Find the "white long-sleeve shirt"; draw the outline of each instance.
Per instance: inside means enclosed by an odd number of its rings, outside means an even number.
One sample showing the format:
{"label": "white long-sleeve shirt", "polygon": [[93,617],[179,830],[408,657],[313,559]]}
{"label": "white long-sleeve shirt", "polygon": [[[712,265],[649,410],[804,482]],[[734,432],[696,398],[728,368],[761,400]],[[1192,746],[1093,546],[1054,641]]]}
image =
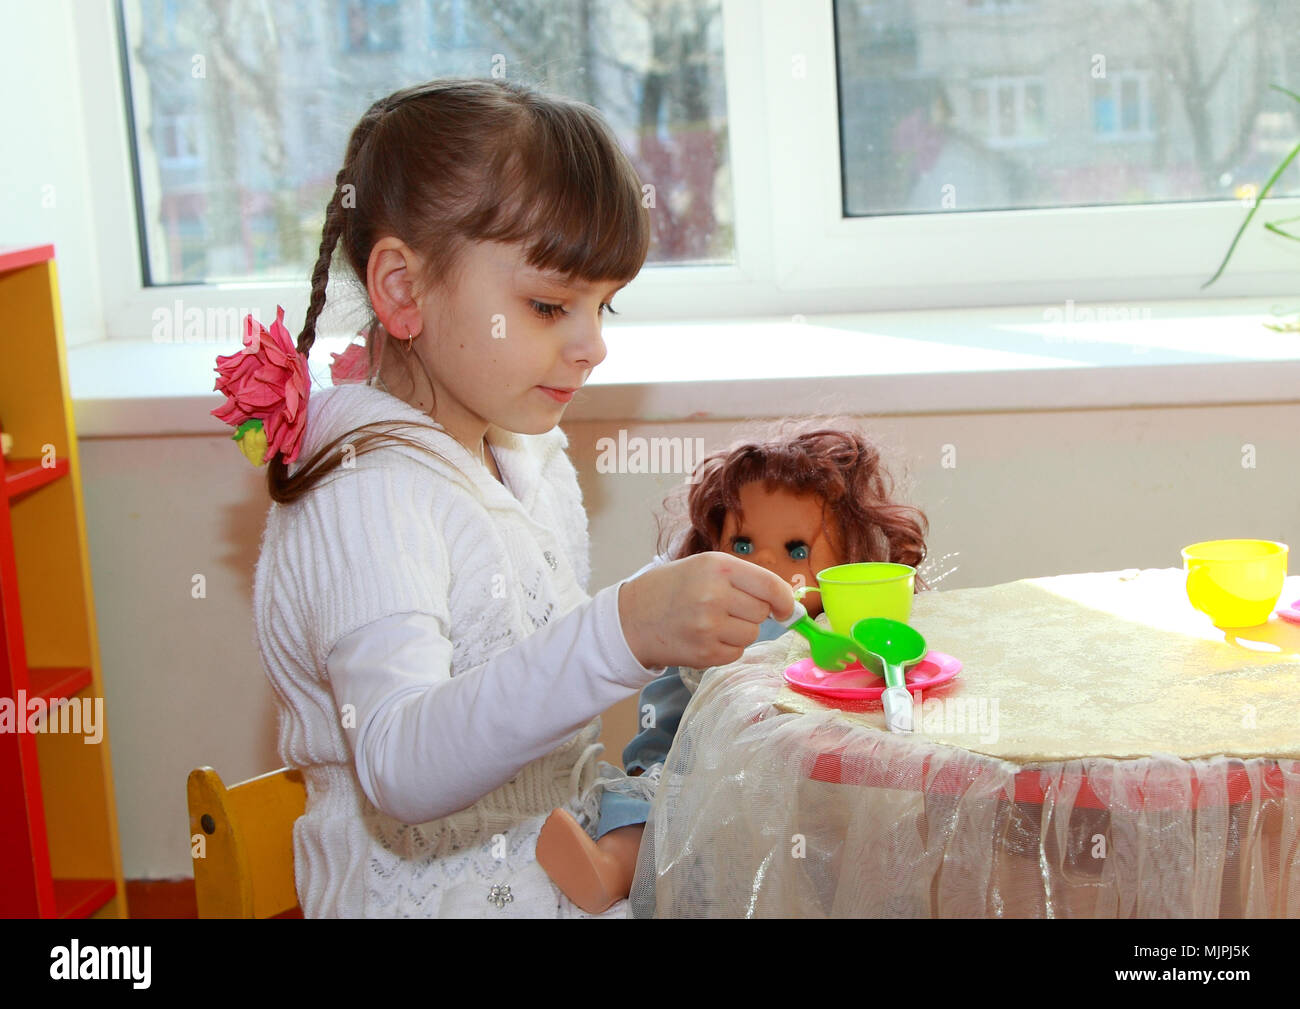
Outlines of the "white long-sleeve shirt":
{"label": "white long-sleeve shirt", "polygon": [[[633,657],[618,620],[618,583],[589,598],[586,518],[563,431],[524,437],[491,426],[487,434],[505,486],[443,430],[401,429],[447,461],[402,445],[357,455],[293,505],[271,507],[255,577],[254,602],[259,648],[279,701],[281,758],[305,772],[309,804],[293,830],[299,899],[307,916],[580,915],[534,862],[535,835],[552,807],[572,803],[594,776],[600,711],[657,676]],[[430,419],[387,393],[361,384],[312,391],[303,450],[291,474],[332,438],[371,421]]]}
{"label": "white long-sleeve shirt", "polygon": [[[512,777],[522,766],[548,753],[598,715],[628,695],[631,685],[611,677],[607,656],[627,645],[600,639],[618,624],[617,595],[622,581],[564,617],[547,625],[474,671],[452,678],[449,669],[449,644],[435,619],[420,613],[404,613],[381,619],[343,638],[326,660],[337,708],[354,703],[356,715],[345,728],[355,756],[358,779],[368,799],[387,814],[410,824],[436,819],[465,808]],[[513,741],[508,747],[493,743],[504,733]],[[553,677],[534,675],[537,670],[553,670]],[[525,721],[518,721],[518,711],[529,712]]]}

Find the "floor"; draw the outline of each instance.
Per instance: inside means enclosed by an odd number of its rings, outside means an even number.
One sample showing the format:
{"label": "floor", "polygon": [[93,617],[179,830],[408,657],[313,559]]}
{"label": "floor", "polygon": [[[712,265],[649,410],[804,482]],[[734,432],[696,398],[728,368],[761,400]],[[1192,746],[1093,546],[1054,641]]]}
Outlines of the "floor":
{"label": "floor", "polygon": [[[189,877],[171,880],[126,880],[127,901],[130,917],[140,919],[197,919],[197,907],[193,880]],[[290,918],[302,918],[301,909],[295,909],[277,917]]]}

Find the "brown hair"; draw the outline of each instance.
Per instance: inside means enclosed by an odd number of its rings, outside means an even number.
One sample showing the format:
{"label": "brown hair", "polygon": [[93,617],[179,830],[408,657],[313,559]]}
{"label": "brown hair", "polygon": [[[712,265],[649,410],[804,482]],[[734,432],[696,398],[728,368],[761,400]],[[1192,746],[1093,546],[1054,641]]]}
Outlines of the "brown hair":
{"label": "brown hair", "polygon": [[[443,78],[397,91],[371,105],[352,131],[327,209],[305,325],[296,342],[299,353],[308,354],[316,336],[316,323],[325,303],[330,266],[337,243],[352,274],[364,287],[370,253],[379,238],[395,235],[423,257],[428,269],[414,284],[417,290],[450,289],[465,247],[480,240],[524,244],[529,265],[590,282],[633,279],[643,265],[649,249],[650,228],[637,173],[597,110],[584,103],[543,94],[516,83],[495,79]],[[339,464],[344,454],[333,450],[347,438],[359,454],[397,441],[428,452],[427,446],[393,431],[407,422],[387,421],[363,425],[320,448],[292,477],[279,454],[267,465],[270,498],[283,504],[296,500]],[[370,382],[377,374],[389,336],[371,309],[365,329]]]}
{"label": "brown hair", "polygon": [[[783,420],[767,437],[740,441],[705,458],[694,471],[690,482],[664,500],[668,515],[686,513],[673,529],[660,524],[658,550],[663,553],[665,537],[680,540],[672,560],[723,548],[721,537],[725,516],[731,512],[743,518],[739,491],[750,482],[761,481],[770,488],[783,488],[797,494],[813,494],[823,502],[823,527],[830,516],[846,563],[887,561],[919,567],[926,555],[927,518],[920,509],[893,501],[893,480],[882,463],[879,448],[862,434],[843,424],[828,425],[826,418]],[[915,581],[915,591],[930,588],[918,574]]]}

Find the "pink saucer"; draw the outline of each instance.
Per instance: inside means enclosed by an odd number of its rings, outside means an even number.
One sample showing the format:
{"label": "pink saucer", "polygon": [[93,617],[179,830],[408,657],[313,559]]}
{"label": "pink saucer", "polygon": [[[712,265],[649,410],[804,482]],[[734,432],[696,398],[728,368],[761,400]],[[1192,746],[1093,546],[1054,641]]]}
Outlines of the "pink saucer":
{"label": "pink saucer", "polygon": [[1283,619],[1293,623],[1300,624],[1300,600],[1297,600],[1291,604],[1289,608],[1281,608],[1277,610],[1277,615]]}
{"label": "pink saucer", "polygon": [[[857,662],[836,673],[828,673],[815,666],[811,658],[806,658],[787,667],[784,672],[785,679],[795,689],[812,695],[847,700],[878,700],[886,687],[883,678],[864,668]],[[953,679],[963,667],[961,661],[949,655],[930,650],[923,660],[906,673],[906,686],[913,691],[936,687]]]}

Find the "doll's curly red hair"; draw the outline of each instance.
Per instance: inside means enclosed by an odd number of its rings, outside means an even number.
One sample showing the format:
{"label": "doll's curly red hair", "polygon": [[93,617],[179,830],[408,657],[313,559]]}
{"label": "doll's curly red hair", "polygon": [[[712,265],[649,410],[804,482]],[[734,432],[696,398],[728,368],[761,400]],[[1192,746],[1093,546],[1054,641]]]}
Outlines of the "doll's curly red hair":
{"label": "doll's curly red hair", "polygon": [[[728,512],[743,518],[739,491],[754,480],[798,494],[814,494],[823,502],[823,523],[834,522],[826,531],[842,546],[843,563],[886,561],[919,567],[926,556],[927,517],[920,509],[893,501],[894,482],[881,460],[880,450],[870,439],[847,426],[822,424],[792,434],[782,431],[771,437],[741,441],[706,457],[695,470],[690,482],[664,502],[669,512],[682,512],[681,497],[686,496],[685,510],[689,526],[682,532],[680,522],[672,539],[678,544],[670,559],[675,560],[703,552],[721,549],[721,532]],[[915,583],[916,591],[929,588],[918,573]],[[658,548],[662,551],[666,532],[661,522]],[[800,423],[787,421],[782,428]]]}

